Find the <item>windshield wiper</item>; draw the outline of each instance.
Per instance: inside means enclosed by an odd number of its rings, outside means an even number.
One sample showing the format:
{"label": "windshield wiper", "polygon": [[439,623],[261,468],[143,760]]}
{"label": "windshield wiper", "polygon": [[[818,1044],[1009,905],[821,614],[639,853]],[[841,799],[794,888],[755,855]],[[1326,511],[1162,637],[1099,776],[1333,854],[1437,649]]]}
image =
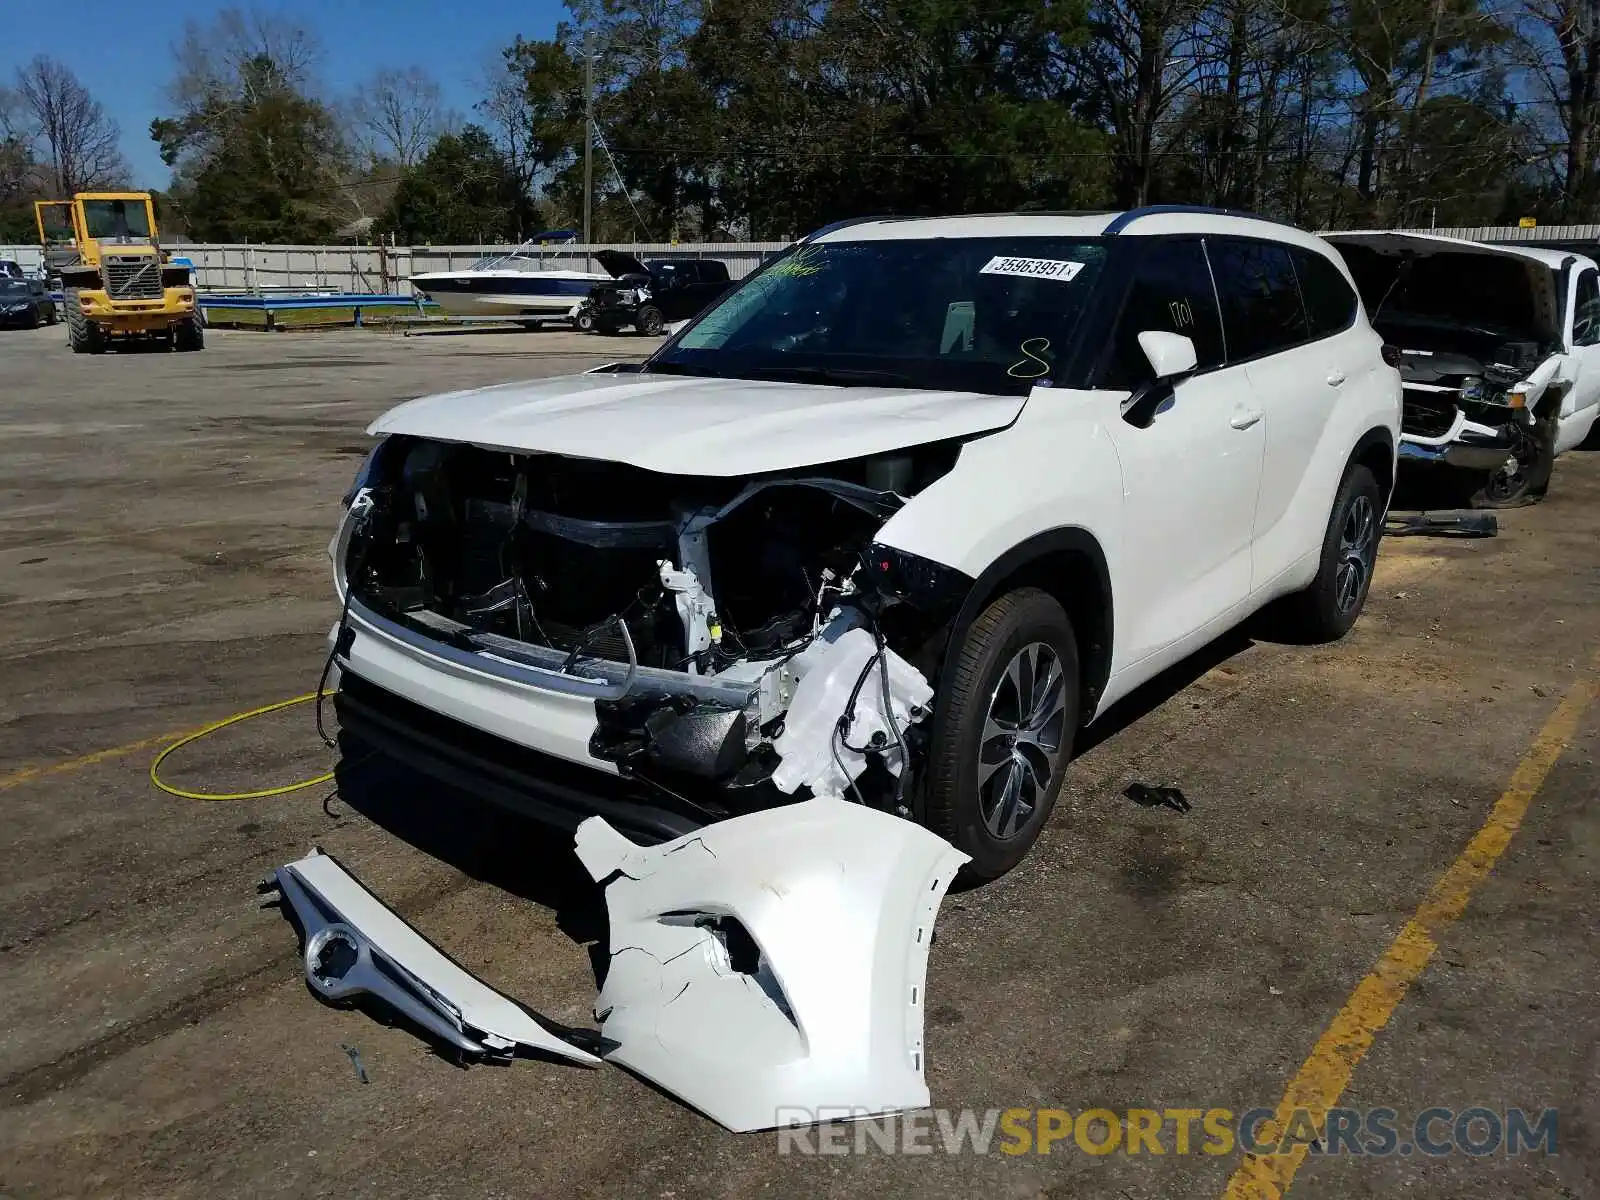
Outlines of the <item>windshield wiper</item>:
{"label": "windshield wiper", "polygon": [[737,373],[742,377],[806,383],[816,383],[840,386],[852,386],[877,385],[908,388],[922,386],[906,374],[884,370],[818,366],[777,365],[743,368]]}
{"label": "windshield wiper", "polygon": [[714,378],[725,378],[725,373],[702,365],[677,362],[661,362],[646,365],[644,373],[657,373]]}

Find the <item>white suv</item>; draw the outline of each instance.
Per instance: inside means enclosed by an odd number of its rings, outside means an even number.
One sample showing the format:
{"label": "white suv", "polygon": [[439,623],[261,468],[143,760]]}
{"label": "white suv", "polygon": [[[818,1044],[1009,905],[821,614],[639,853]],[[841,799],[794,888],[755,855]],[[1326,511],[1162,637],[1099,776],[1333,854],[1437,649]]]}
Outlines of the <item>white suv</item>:
{"label": "white suv", "polygon": [[1076,731],[1133,688],[1275,599],[1310,639],[1338,638],[1364,603],[1395,468],[1402,385],[1339,256],[1315,236],[1269,221],[1200,209],[1154,207],[1111,216],[1010,215],[853,221],[818,232],[764,267],[639,365],[431,397],[399,406],[370,428],[381,440],[351,491],[333,554],[344,613],[332,639],[346,736],[567,829],[596,813],[643,840],[661,841],[725,818],[810,796],[837,796],[919,820],[969,854],[974,877],[996,877],[1024,857],[1057,800]]}

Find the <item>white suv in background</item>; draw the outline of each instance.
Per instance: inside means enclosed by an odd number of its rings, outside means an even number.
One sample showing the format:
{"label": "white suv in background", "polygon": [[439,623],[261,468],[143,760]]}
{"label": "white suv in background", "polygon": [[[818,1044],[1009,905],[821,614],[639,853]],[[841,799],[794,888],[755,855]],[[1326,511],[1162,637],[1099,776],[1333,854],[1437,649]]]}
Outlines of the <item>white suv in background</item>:
{"label": "white suv in background", "polygon": [[1202,209],[1147,208],[1113,216],[1008,215],[856,221],[821,230],[744,281],[641,365],[416,399],[382,416],[332,552],[344,613],[334,638],[340,720],[349,738],[570,830],[591,814],[652,842],[808,795],[841,797],[924,823],[971,857],[971,874],[994,878],[1021,860],[1057,801],[1076,731],[1141,683],[1275,599],[1309,639],[1336,639],[1356,621],[1367,592],[1395,467],[1402,385],[1338,255],[1317,237],[1278,223]]}

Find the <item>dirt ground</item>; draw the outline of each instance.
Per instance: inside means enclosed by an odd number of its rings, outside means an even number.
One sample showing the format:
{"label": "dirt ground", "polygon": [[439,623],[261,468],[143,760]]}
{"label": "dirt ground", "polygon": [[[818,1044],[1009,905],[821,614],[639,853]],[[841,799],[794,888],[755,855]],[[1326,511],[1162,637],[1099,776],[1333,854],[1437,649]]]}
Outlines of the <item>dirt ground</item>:
{"label": "dirt ground", "polygon": [[[539,1060],[460,1068],[401,1029],[319,1003],[305,988],[293,928],[255,895],[256,881],[320,843],[405,917],[491,984],[559,1021],[591,1025],[599,900],[559,837],[372,763],[347,767],[337,796],[320,787],[262,801],[190,802],[156,792],[146,774],[160,737],[311,690],[335,614],[325,549],[372,416],[413,395],[574,369],[642,352],[643,342],[555,333],[406,338],[378,333],[213,334],[205,353],[72,356],[52,329],[0,336],[0,1012],[0,1197],[432,1196],[1111,1197],[1127,1200],[1222,1195],[1239,1154],[1087,1154],[1068,1139],[1042,1153],[782,1154],[776,1134],[734,1136],[618,1068],[589,1071]],[[946,899],[928,974],[927,1081],[940,1108],[1271,1109],[1351,992],[1479,827],[1561,697],[1596,672],[1600,621],[1600,454],[1563,457],[1545,503],[1506,514],[1493,541],[1386,540],[1367,613],[1345,642],[1316,649],[1275,644],[1245,628],[1123,704],[1092,729],[1052,823],[1029,861],[1005,880]],[[1293,1182],[1294,1196],[1581,1197],[1600,1195],[1600,982],[1592,942],[1600,920],[1599,706],[1589,706],[1505,853],[1355,1070],[1341,1103],[1354,1107],[1560,1110],[1556,1153],[1308,1158]],[[303,704],[221,732],[174,755],[166,774],[179,787],[228,792],[289,782],[333,768]],[[1192,811],[1138,808],[1120,794],[1130,780],[1181,786]],[[344,1046],[357,1047],[370,1082],[359,1081]]]}

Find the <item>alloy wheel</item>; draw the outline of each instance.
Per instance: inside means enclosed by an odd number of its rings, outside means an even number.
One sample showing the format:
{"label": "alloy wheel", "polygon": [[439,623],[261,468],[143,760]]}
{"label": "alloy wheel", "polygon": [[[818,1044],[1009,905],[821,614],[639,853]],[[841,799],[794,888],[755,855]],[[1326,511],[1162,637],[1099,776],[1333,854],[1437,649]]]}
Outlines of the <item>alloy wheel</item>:
{"label": "alloy wheel", "polygon": [[1011,840],[1027,828],[1047,796],[1056,774],[1061,768],[1065,739],[1067,682],[1057,652],[1046,643],[1033,642],[1019,650],[1008,663],[991,695],[980,740],[978,770],[979,809],[990,835],[1001,841]]}
{"label": "alloy wheel", "polygon": [[1338,563],[1335,575],[1335,595],[1338,612],[1346,615],[1359,603],[1372,572],[1376,552],[1377,524],[1375,508],[1367,495],[1357,495],[1347,509],[1341,526]]}

